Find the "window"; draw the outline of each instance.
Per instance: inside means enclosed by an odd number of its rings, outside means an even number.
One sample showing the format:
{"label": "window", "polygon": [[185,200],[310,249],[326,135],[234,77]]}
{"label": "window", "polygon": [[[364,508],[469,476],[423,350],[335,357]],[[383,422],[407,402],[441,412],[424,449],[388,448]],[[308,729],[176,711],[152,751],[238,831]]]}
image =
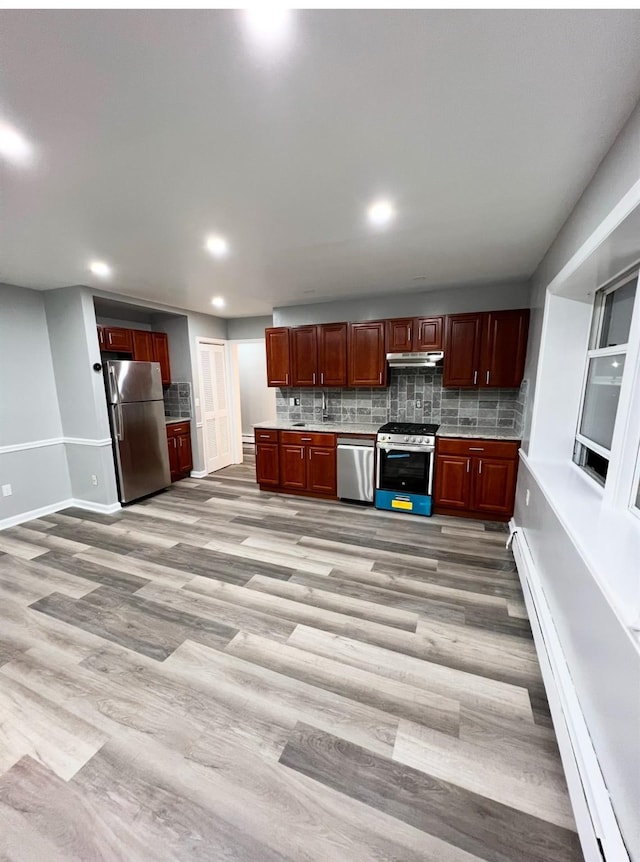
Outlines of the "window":
{"label": "window", "polygon": [[608,470],[613,436],[624,370],[638,275],[634,272],[596,294],[589,351],[587,357],[583,395],[574,451],[574,461],[601,485],[605,484]]}

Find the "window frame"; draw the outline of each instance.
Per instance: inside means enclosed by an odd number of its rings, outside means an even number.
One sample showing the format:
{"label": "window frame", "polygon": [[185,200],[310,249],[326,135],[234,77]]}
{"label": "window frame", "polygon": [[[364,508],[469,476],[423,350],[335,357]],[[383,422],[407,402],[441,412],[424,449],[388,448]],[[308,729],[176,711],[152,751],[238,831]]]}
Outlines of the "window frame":
{"label": "window frame", "polygon": [[[578,453],[585,449],[593,452],[611,463],[612,449],[608,449],[580,433],[583,420],[591,360],[616,355],[624,355],[625,364],[624,371],[628,368],[627,360],[629,345],[629,337],[624,344],[601,348],[597,347],[601,337],[605,316],[606,301],[608,296],[630,283],[635,282],[636,290],[634,305],[639,301],[640,282],[637,264],[632,268],[595,292],[588,348],[585,358],[581,395],[578,412],[576,430],[574,436],[574,450],[571,462],[600,489],[605,489],[609,473],[602,480],[580,462]],[[634,506],[632,497],[631,509],[637,511],[640,518],[640,509]],[[618,421],[618,408],[616,414],[613,431]],[[640,457],[639,455],[638,473],[640,478]],[[638,484],[634,483],[633,488],[637,490]]]}

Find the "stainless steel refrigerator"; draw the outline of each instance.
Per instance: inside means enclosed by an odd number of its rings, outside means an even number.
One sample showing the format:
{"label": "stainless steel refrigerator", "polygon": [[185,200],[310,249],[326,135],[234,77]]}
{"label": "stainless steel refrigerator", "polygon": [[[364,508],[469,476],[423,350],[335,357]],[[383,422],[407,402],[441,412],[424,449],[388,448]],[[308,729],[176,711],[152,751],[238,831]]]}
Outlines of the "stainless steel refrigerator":
{"label": "stainless steel refrigerator", "polygon": [[167,487],[171,483],[161,375],[159,363],[132,361],[105,361],[104,371],[120,501],[126,503]]}

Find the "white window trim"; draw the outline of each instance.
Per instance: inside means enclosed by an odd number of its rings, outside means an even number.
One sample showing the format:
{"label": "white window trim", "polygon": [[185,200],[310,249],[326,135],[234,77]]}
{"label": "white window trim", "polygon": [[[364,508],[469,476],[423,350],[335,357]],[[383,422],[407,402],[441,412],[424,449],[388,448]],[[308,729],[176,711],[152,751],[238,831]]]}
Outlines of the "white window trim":
{"label": "white window trim", "polygon": [[[640,384],[640,276],[636,264],[632,270],[619,275],[606,287],[597,291],[599,295],[595,300],[589,340],[590,345],[597,344],[601,333],[606,297],[628,283],[635,273],[637,287],[631,324],[627,343],[610,347],[598,348],[591,346],[586,352],[581,394],[574,440],[607,460],[609,465],[604,485],[600,482],[572,458],[574,465],[595,485],[603,489],[605,500],[610,503],[620,502],[621,484],[625,482],[622,474],[622,460],[629,462],[623,456],[621,437],[629,438],[629,415],[633,398],[633,387],[636,381]],[[593,359],[613,355],[625,355],[625,365],[610,450],[580,433],[586,396],[590,364]],[[630,509],[631,492],[627,490],[624,508]],[[640,441],[640,421],[636,440]],[[630,364],[637,367],[634,372],[629,368]]]}

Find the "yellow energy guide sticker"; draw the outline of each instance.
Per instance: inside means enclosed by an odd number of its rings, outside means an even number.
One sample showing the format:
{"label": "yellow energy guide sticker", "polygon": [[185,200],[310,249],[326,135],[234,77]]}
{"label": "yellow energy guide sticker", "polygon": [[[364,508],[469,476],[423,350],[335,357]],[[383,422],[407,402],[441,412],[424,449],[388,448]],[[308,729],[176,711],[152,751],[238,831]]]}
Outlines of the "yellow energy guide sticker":
{"label": "yellow energy guide sticker", "polygon": [[397,508],[407,510],[413,510],[413,503],[410,501],[392,500],[391,503],[392,508]]}

